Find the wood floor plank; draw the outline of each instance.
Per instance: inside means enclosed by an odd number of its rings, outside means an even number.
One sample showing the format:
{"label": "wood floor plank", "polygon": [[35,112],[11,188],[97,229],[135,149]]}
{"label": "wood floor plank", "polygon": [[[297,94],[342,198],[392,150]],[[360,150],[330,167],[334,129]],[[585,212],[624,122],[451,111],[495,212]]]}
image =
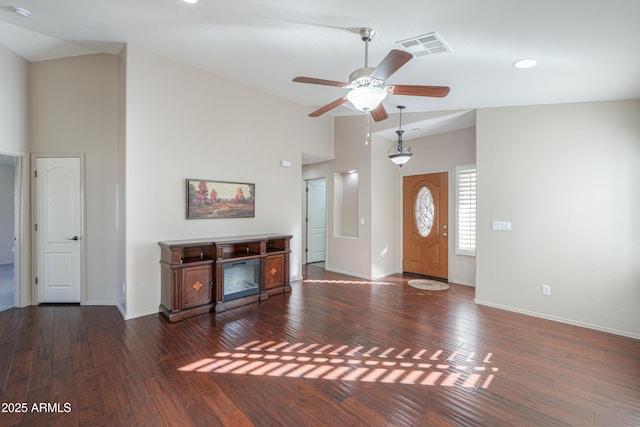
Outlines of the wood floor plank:
{"label": "wood floor plank", "polygon": [[300,425],[433,426],[640,426],[640,341],[474,304],[474,288],[456,285],[439,292],[417,290],[405,284],[411,277],[397,274],[373,282],[306,266],[303,280],[292,284],[292,293],[271,296],[267,301],[169,324],[157,314],[125,321],[115,307],[67,305],[44,305],[0,312],[0,402],[71,403],[72,412],[0,413],[0,426],[137,426],[188,425],[201,426]]}
{"label": "wood floor plank", "polygon": [[152,398],[147,389],[143,378],[139,375],[133,375],[125,379],[125,388],[127,395],[137,426],[163,426],[167,425],[162,418]]}
{"label": "wood floor plank", "polygon": [[145,380],[145,384],[150,394],[161,417],[168,426],[174,426],[178,425],[187,427],[194,426],[184,408],[180,405],[178,397],[175,394],[169,382],[161,376],[150,378]]}

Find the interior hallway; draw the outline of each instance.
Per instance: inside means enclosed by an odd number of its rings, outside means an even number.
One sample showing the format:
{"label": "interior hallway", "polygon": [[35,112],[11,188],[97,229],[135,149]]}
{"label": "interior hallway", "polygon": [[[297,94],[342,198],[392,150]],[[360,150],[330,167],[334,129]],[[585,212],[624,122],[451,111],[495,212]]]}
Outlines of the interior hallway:
{"label": "interior hallway", "polygon": [[14,306],[14,264],[5,264],[0,266],[0,311],[5,310]]}

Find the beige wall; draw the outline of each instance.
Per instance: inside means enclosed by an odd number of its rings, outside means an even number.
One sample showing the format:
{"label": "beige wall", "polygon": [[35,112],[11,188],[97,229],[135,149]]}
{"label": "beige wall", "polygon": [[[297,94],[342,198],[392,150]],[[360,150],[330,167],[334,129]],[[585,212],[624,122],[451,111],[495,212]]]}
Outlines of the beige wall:
{"label": "beige wall", "polygon": [[115,236],[117,165],[116,153],[117,145],[118,97],[118,56],[99,54],[33,63],[29,64],[29,90],[28,105],[29,149],[35,155],[64,155],[83,154],[85,159],[84,198],[85,220],[83,240],[86,248],[86,269],[83,304],[116,304],[115,269]]}
{"label": "beige wall", "polygon": [[[372,173],[371,188],[367,189],[371,195],[371,228],[372,232],[371,245],[371,277],[377,279],[403,270],[398,264],[399,254],[402,250],[399,232],[401,228],[400,222],[402,217],[398,215],[398,205],[401,199],[397,185],[397,175],[400,168],[388,159],[387,153],[391,142],[387,140],[374,136],[371,144],[372,156]],[[392,117],[383,124],[387,126],[395,122]]]}
{"label": "beige wall", "polygon": [[6,155],[16,158],[17,184],[20,196],[14,203],[18,215],[15,222],[14,229],[16,231],[15,274],[19,285],[18,300],[18,306],[25,306],[31,304],[31,288],[29,268],[30,258],[29,232],[30,228],[28,203],[30,195],[29,186],[29,162],[27,142],[27,61],[0,44],[0,154]]}
{"label": "beige wall", "polygon": [[354,117],[336,117],[334,121],[335,159],[331,163],[334,172],[346,172],[350,170],[358,170],[358,194],[357,207],[358,217],[364,219],[364,224],[357,223],[357,230],[353,230],[353,234],[357,233],[357,237],[347,237],[336,234],[342,229],[338,224],[342,219],[339,212],[336,217],[335,195],[335,186],[333,175],[327,182],[328,203],[327,254],[326,268],[332,271],[350,274],[358,277],[371,278],[371,153],[370,144],[365,146],[365,119],[363,115]]}
{"label": "beige wall", "polygon": [[[640,215],[640,100],[628,101],[484,109],[477,112],[478,207],[477,302],[488,305],[640,338]],[[512,221],[512,232],[491,231],[491,220]],[[542,296],[542,284],[551,284],[551,296]]]}
{"label": "beige wall", "polygon": [[18,155],[27,153],[26,126],[27,61],[22,58],[1,44],[0,46],[0,154]]}
{"label": "beige wall", "polygon": [[[126,103],[126,318],[157,312],[160,299],[159,241],[185,238],[250,234],[269,232],[292,234],[291,277],[296,279],[301,277],[301,262],[302,199],[300,191],[302,177],[301,152],[327,157],[333,155],[332,124],[329,117],[309,119],[305,109],[283,100],[129,46],[127,50]],[[251,219],[186,220],[185,215],[185,178],[196,178],[256,183],[256,217]],[[292,167],[286,169],[280,165],[282,159],[292,161]]]}

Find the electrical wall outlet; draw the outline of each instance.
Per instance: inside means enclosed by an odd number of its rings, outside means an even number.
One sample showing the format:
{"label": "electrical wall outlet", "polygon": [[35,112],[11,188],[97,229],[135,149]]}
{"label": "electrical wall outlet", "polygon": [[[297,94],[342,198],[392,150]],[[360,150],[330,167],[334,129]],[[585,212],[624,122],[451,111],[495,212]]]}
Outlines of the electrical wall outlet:
{"label": "electrical wall outlet", "polygon": [[552,295],[551,294],[551,285],[545,284],[543,284],[542,289],[542,291],[543,295],[548,296]]}

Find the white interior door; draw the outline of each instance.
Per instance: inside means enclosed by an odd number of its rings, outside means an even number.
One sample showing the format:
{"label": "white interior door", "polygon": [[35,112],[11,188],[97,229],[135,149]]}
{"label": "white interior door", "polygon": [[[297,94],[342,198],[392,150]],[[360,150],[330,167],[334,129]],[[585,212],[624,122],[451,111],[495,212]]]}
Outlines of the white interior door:
{"label": "white interior door", "polygon": [[37,290],[39,303],[72,302],[81,302],[81,237],[82,225],[80,165],[80,158],[36,158],[37,236]]}
{"label": "white interior door", "polygon": [[325,261],[326,255],[326,178],[308,180],[307,203],[307,263]]}

